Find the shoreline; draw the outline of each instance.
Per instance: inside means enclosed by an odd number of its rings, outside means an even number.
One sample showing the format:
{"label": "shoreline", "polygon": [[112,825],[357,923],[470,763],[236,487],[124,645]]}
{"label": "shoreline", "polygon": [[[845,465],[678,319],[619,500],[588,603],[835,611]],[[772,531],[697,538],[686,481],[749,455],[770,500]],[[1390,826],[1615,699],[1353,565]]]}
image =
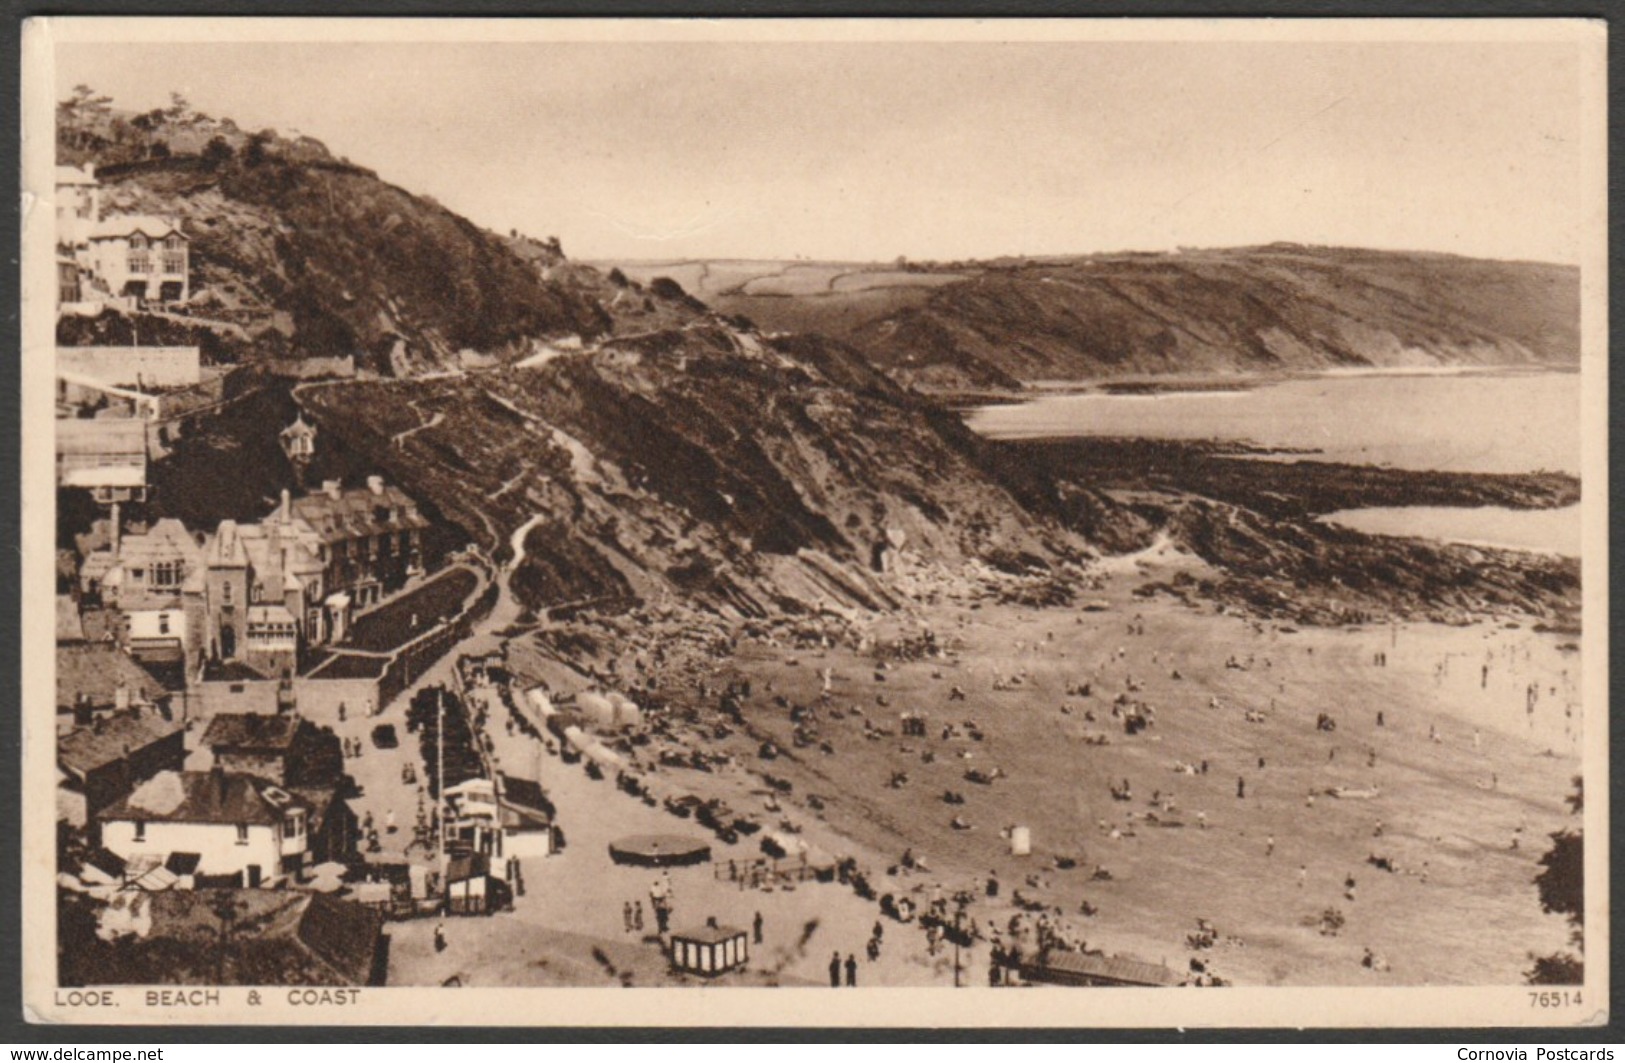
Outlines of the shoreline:
{"label": "shoreline", "polygon": [[987,405],[1017,405],[1042,398],[1065,398],[1074,395],[1172,395],[1195,392],[1242,392],[1303,380],[1353,380],[1386,377],[1518,377],[1522,375],[1579,374],[1579,362],[1542,362],[1507,366],[1383,366],[1331,367],[1279,372],[1246,372],[1211,374],[1206,372],[1162,374],[1135,374],[1080,380],[1030,380],[1018,388],[946,388],[914,388],[922,396],[955,409],[974,408],[984,397]]}
{"label": "shoreline", "polygon": [[[908,849],[925,869],[888,876],[888,889],[974,891],[973,918],[1000,924],[1013,913],[1012,892],[1046,908],[1088,947],[1183,968],[1193,958],[1234,984],[1486,984],[1517,981],[1527,951],[1559,946],[1567,933],[1563,920],[1541,914],[1532,884],[1546,832],[1564,822],[1563,794],[1578,765],[1579,719],[1551,698],[1525,717],[1522,684],[1538,674],[1562,691],[1578,680],[1579,658],[1554,635],[1483,620],[1462,628],[1423,623],[1301,629],[1137,593],[1138,587],[1201,563],[1166,549],[1105,570],[1094,593],[1107,611],[1001,606],[960,594],[903,615],[867,617],[861,644],[803,644],[771,634],[795,624],[769,625],[703,668],[710,690],[745,677],[755,686],[734,721],[692,688],[693,673],[660,674],[659,699],[682,725],[679,743],[736,765],[713,773],[657,766],[649,777],[740,804],[784,784],[775,804],[828,851],[894,867]],[[916,929],[887,921],[888,945],[920,953],[918,961],[865,972],[865,984],[938,984]],[[1150,731],[1127,737],[1110,711],[1123,681],[1158,713]],[[1245,945],[1196,952],[1182,946],[1197,914]],[[1343,907],[1348,926],[1328,939],[1303,922],[1325,906]],[[1305,793],[1376,784],[1377,797],[1303,804]],[[1032,828],[1033,856],[1013,857],[1006,832],[1013,823]],[[902,711],[929,713],[926,735],[908,738],[895,730]],[[936,632],[940,653],[892,655],[925,630]],[[856,899],[835,885],[808,885],[835,913]],[[759,856],[750,837],[716,848],[717,861]],[[1135,801],[1113,802],[1105,789],[1121,777],[1133,781]],[[1336,897],[1345,873],[1362,883],[1358,904]],[[1521,929],[1497,939],[1475,933],[1484,919]],[[1393,965],[1380,975],[1359,963],[1368,946]],[[1314,728],[1315,711],[1330,711],[1340,726],[1330,735]],[[1365,863],[1372,851],[1386,854],[1400,871],[1388,874]],[[1002,769],[990,785],[965,780],[975,767]],[[1148,802],[1158,790],[1179,807],[1171,816]],[[985,950],[973,951],[972,984],[981,984]],[[1003,885],[996,899],[981,889],[990,869]],[[1300,895],[1292,869],[1310,867],[1309,887]],[[626,649],[657,656],[653,634]],[[1370,665],[1377,649],[1394,655],[1394,669]],[[1211,759],[1206,777],[1172,770]],[[796,741],[801,726],[834,752]],[[1247,800],[1232,796],[1238,773],[1248,780]],[[1067,688],[1087,678],[1095,689],[1083,698]],[[549,757],[545,772],[581,773]],[[1402,899],[1424,891],[1439,899],[1424,905]],[[817,957],[796,972],[816,982]],[[1374,819],[1388,824],[1380,842],[1369,835]],[[1281,854],[1266,854],[1266,834],[1280,842]],[[1370,722],[1378,706],[1387,713],[1387,727]],[[830,697],[819,696],[822,675],[831,675]],[[1160,828],[1157,819],[1182,821],[1184,829]],[[667,815],[668,829],[695,829]],[[862,924],[858,908],[838,922]],[[1247,667],[1225,667],[1226,650]],[[1477,661],[1489,661],[1480,691]],[[1151,637],[1123,633],[1138,623]],[[1108,837],[1101,821],[1127,832]]]}
{"label": "shoreline", "polygon": [[1570,375],[1581,372],[1577,362],[1504,365],[1330,367],[1318,370],[1298,370],[1269,373],[1212,373],[1136,374],[1078,380],[1026,381],[1021,388],[914,389],[929,401],[957,412],[970,412],[981,406],[1017,405],[1041,399],[1100,394],[1154,397],[1169,394],[1222,392],[1243,392],[1297,381],[1327,379],[1361,379],[1395,377],[1448,377]]}

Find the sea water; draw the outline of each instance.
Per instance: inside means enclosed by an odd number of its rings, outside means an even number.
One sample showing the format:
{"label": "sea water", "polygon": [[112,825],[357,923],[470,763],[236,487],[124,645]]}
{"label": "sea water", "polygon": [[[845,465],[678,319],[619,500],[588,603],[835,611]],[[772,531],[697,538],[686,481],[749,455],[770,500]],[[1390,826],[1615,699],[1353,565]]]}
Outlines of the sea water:
{"label": "sea water", "polygon": [[[976,408],[966,415],[970,428],[993,439],[1021,439],[1102,436],[1238,442],[1285,451],[1310,460],[1422,470],[1513,473],[1548,471],[1580,474],[1580,374],[1571,372],[1495,371],[1404,373],[1373,371],[1291,379],[1232,390],[1172,390],[1149,394],[1086,393],[1048,396],[1019,404]],[[1573,554],[1579,552],[1579,506],[1535,513],[1492,507],[1463,508],[1413,507],[1344,511],[1330,518],[1359,530]]]}

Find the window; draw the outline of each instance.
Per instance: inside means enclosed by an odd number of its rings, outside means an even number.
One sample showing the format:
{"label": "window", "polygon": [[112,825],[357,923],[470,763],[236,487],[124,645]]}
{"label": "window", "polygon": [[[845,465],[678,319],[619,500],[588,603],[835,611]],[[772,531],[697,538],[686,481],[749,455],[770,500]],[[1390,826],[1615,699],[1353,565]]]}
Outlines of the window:
{"label": "window", "polygon": [[132,568],[130,571],[131,578],[137,581],[141,581],[145,579],[145,568]]}
{"label": "window", "polygon": [[183,572],[183,564],[177,561],[156,562],[153,566],[153,572],[152,583],[155,588],[178,588],[182,582]]}
{"label": "window", "polygon": [[233,604],[233,585],[229,579],[221,583],[221,601],[223,605],[229,606]]}
{"label": "window", "polygon": [[304,834],[303,816],[297,813],[288,815],[285,829],[287,834],[291,837],[298,837]]}
{"label": "window", "polygon": [[159,634],[167,636],[171,633],[170,628],[170,614],[166,613],[158,613],[158,624]]}
{"label": "window", "polygon": [[177,234],[171,234],[164,239],[163,244],[164,250],[173,252],[183,250],[183,239]]}
{"label": "window", "polygon": [[146,837],[146,823],[143,821],[136,821],[134,825],[133,840],[137,842],[145,841]]}
{"label": "window", "polygon": [[132,236],[130,240],[129,245],[132,251],[143,251],[147,249],[148,245],[148,241],[144,234],[138,233]]}
{"label": "window", "polygon": [[160,259],[163,274],[173,275],[185,273],[185,257],[178,253],[165,252]]}
{"label": "window", "polygon": [[260,584],[256,583],[250,587],[250,599],[251,603],[258,603],[261,601],[262,589]]}
{"label": "window", "polygon": [[247,824],[236,824],[236,844],[240,845],[244,845],[248,844],[249,836],[249,829]]}

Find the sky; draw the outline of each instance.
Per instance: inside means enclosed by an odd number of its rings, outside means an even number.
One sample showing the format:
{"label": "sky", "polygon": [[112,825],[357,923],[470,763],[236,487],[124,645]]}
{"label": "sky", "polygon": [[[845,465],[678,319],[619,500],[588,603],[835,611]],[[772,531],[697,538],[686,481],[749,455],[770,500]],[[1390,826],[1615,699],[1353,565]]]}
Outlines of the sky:
{"label": "sky", "polygon": [[1279,240],[1575,263],[1581,255],[1581,51],[1576,43],[1078,41],[1074,42],[574,42],[442,43],[63,43],[55,50],[58,97],[85,82],[128,109],[151,109],[179,90],[196,109],[246,127],[301,131],[401,187],[432,197],[488,228],[559,237],[570,256],[591,261],[704,257],[925,260],[1246,245]]}

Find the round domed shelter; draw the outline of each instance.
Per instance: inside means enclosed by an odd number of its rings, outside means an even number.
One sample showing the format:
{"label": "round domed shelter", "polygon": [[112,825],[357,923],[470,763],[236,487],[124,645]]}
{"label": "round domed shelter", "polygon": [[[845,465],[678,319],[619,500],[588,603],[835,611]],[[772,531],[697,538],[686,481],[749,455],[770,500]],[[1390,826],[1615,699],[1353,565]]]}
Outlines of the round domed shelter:
{"label": "round domed shelter", "polygon": [[710,845],[702,839],[682,835],[663,834],[630,836],[611,843],[609,849],[612,860],[619,864],[649,867],[685,866],[708,862],[711,858]]}

